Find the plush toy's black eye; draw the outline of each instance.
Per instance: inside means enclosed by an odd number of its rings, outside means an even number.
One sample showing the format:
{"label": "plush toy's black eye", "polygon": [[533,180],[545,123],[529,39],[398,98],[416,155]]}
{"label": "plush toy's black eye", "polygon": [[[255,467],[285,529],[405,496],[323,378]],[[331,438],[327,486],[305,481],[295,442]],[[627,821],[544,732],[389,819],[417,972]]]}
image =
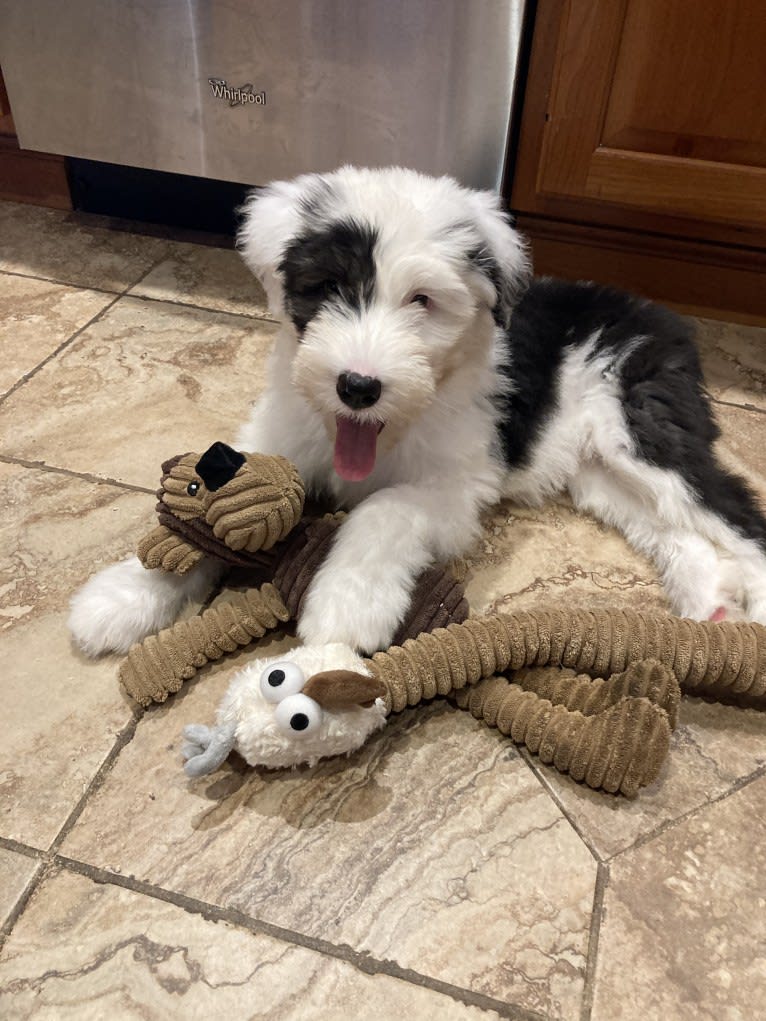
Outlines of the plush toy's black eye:
{"label": "plush toy's black eye", "polygon": [[323,717],[323,712],[318,703],[311,698],[299,692],[286,698],[277,705],[274,712],[274,720],[283,733],[295,738],[305,738],[318,731],[322,725]]}
{"label": "plush toy's black eye", "polygon": [[305,682],[304,674],[296,664],[288,660],[274,662],[265,668],[260,678],[260,691],[266,701],[273,704],[278,703],[301,690]]}
{"label": "plush toy's black eye", "polygon": [[193,481],[188,484],[187,489],[187,493],[191,496],[195,496],[198,492],[201,484],[197,481]]}

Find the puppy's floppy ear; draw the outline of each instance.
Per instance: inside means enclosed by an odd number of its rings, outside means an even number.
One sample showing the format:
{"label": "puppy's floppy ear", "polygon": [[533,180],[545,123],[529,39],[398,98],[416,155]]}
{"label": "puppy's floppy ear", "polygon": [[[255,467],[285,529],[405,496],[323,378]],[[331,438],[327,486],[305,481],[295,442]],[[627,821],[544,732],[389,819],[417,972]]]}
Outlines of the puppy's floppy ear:
{"label": "puppy's floppy ear", "polygon": [[300,233],[303,196],[313,179],[313,175],[304,175],[291,181],[274,182],[266,187],[253,190],[239,210],[242,221],[237,236],[237,247],[247,265],[260,281],[265,289],[272,314],[281,315],[283,308],[283,290],[278,268],[288,243]]}
{"label": "puppy's floppy ear", "polygon": [[497,324],[505,329],[509,328],[512,311],[531,281],[532,269],[527,246],[523,238],[511,225],[510,217],[501,207],[499,196],[491,192],[484,191],[470,193],[474,222],[482,243],[477,251],[472,253],[472,260],[477,268],[491,284],[494,291],[493,315]]}

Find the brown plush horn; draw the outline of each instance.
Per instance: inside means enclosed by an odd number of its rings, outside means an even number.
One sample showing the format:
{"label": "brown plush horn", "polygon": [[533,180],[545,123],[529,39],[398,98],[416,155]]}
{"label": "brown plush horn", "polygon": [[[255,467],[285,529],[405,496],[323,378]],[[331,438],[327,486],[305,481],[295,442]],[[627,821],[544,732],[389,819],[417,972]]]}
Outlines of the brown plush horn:
{"label": "brown plush horn", "polygon": [[334,710],[359,706],[370,707],[376,699],[385,697],[386,687],[379,679],[356,672],[347,670],[331,670],[316,674],[309,678],[301,692],[311,698],[325,709]]}

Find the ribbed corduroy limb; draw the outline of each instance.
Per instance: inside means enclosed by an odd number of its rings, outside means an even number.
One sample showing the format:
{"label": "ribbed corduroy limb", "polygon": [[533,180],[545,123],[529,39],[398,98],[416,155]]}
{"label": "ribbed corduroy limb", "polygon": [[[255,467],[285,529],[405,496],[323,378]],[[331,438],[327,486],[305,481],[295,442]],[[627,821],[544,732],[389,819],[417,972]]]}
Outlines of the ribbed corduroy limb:
{"label": "ribbed corduroy limb", "polygon": [[497,675],[461,691],[457,696],[458,704],[469,709],[476,718],[496,727],[515,742],[524,745],[545,764],[553,764],[556,769],[593,788],[635,797],[640,788],[653,782],[659,774],[669,748],[671,729],[666,712],[647,698],[627,695],[591,717],[552,702]]}
{"label": "ribbed corduroy limb", "polygon": [[743,622],[696,622],[659,614],[645,614],[628,610],[562,611],[528,612],[471,619],[405,642],[403,646],[374,656],[370,667],[388,682],[391,693],[389,708],[395,711],[416,703],[430,691],[444,694],[498,673],[527,666],[559,665],[571,668],[577,673],[607,677],[625,670],[633,662],[653,658],[672,670],[682,687],[693,693],[727,697],[746,696],[752,701],[766,702],[766,626]]}
{"label": "ribbed corduroy limb", "polygon": [[120,680],[128,693],[142,705],[164,701],[170,693],[175,692],[205,664],[252,642],[289,619],[289,614],[279,594],[270,583],[237,595],[229,602],[223,603],[187,620],[181,621],[133,646],[119,671]]}
{"label": "ribbed corduroy limb", "polygon": [[671,669],[684,689],[692,693],[732,697],[746,695],[749,699],[762,700],[766,694],[766,627],[750,622],[698,622],[661,614],[643,613],[626,609],[610,611],[563,611],[511,614],[503,617],[504,627],[517,636],[510,666],[556,663],[595,676],[606,676],[624,670],[629,663],[648,658],[657,660]]}
{"label": "ribbed corduroy limb", "polygon": [[183,575],[196,565],[203,557],[203,551],[192,546],[182,535],[160,524],[140,540],[137,549],[137,557],[147,569],[158,569]]}
{"label": "ribbed corduroy limb", "polygon": [[555,704],[564,705],[567,709],[580,711],[585,716],[595,715],[627,696],[646,698],[666,711],[672,730],[676,726],[681,692],[677,679],[670,669],[656,660],[643,660],[629,665],[626,670],[607,679],[593,678],[585,674],[578,674],[570,668],[548,667],[523,668],[513,673],[511,680],[526,691],[531,691]]}

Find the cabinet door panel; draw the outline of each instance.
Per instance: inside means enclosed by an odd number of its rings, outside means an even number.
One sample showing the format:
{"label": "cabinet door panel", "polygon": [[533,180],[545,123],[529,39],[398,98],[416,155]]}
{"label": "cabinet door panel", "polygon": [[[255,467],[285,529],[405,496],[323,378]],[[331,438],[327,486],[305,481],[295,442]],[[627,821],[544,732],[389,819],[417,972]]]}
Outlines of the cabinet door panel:
{"label": "cabinet door panel", "polygon": [[581,0],[568,0],[562,18],[537,185],[542,195],[589,199],[664,213],[751,226],[766,226],[766,62],[766,7],[761,0]]}

